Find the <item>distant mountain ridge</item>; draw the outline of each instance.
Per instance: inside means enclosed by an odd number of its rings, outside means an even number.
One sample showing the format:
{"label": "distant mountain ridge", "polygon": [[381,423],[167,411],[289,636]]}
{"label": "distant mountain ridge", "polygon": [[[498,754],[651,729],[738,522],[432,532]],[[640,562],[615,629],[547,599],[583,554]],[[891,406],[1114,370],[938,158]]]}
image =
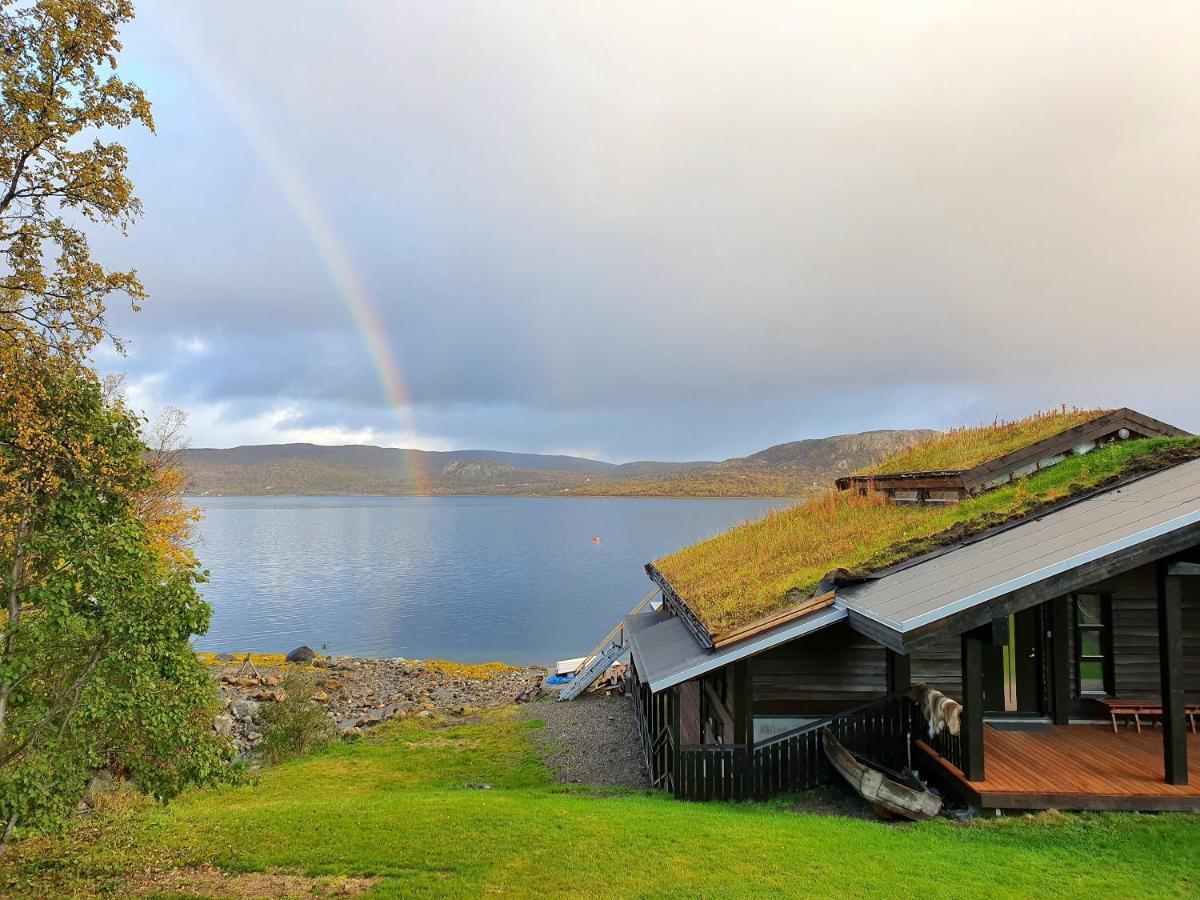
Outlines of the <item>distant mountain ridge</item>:
{"label": "distant mountain ridge", "polygon": [[187,450],[188,457],[201,464],[240,465],[262,465],[294,460],[353,465],[365,468],[387,468],[413,461],[420,461],[431,467],[440,469],[449,462],[460,460],[486,460],[504,463],[513,467],[546,471],[605,471],[618,467],[612,463],[564,455],[548,455],[489,450],[430,451],[362,445],[319,445],[308,443],[245,445],[227,449],[205,448]]}
{"label": "distant mountain ridge", "polygon": [[662,462],[644,461],[617,464],[580,457],[487,450],[428,451],[360,445],[327,446],[310,444],[246,445],[227,449],[203,448],[185,451],[183,458],[191,493],[206,495],[442,495],[465,494],[671,496],[792,496],[802,494],[932,435],[930,430],[875,431],[790,442],[773,446],[749,456],[721,461]]}

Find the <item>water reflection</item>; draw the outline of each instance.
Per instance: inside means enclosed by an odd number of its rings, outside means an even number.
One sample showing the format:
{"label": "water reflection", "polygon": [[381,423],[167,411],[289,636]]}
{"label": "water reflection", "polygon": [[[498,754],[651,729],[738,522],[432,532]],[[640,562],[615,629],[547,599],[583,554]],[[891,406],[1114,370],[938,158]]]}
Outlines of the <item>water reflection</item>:
{"label": "water reflection", "polygon": [[214,608],[212,628],[195,643],[200,650],[282,652],[302,643],[339,653],[369,656],[445,657],[468,661],[544,662],[585,653],[649,588],[642,563],[789,502],[777,500],[667,500],[616,498],[203,498],[195,501],[205,511],[196,551],[213,577],[202,589]]}

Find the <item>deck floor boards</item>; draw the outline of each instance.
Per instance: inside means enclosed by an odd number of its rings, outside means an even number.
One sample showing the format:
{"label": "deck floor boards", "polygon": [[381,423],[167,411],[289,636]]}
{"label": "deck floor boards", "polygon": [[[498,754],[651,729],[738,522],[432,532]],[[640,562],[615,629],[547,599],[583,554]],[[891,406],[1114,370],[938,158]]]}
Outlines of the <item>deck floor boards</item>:
{"label": "deck floor boards", "polygon": [[1031,731],[1002,729],[985,726],[985,781],[968,783],[960,771],[922,746],[940,774],[976,805],[995,808],[1124,809],[1160,810],[1179,809],[1200,809],[1200,735],[1188,733],[1189,785],[1165,784],[1161,729],[1145,730],[1140,734],[1131,729],[1114,734],[1109,726],[1091,725],[1052,726]]}

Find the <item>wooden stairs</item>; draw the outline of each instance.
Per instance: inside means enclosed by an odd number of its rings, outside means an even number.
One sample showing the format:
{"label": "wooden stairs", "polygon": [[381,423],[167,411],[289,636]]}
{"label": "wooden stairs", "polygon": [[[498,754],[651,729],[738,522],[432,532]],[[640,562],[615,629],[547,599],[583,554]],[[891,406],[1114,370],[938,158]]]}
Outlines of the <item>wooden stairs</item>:
{"label": "wooden stairs", "polygon": [[[611,665],[627,651],[628,646],[624,630],[624,619],[583,659],[576,669],[572,679],[559,693],[557,698],[560,702],[573,700],[581,694],[606,672]],[[635,615],[647,606],[660,591],[656,589],[646,595],[631,611],[629,615]]]}

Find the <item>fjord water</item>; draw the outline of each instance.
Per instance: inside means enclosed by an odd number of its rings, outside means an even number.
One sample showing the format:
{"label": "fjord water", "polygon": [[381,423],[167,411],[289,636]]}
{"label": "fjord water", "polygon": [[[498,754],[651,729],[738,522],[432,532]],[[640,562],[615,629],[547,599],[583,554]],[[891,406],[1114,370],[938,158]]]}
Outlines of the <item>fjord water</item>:
{"label": "fjord water", "polygon": [[304,643],[320,651],[347,655],[541,663],[584,654],[651,588],[642,564],[668,552],[790,503],[785,500],[707,500],[612,498],[412,497],[390,498],[240,497],[194,499],[204,513],[195,550],[212,577],[201,589],[214,608],[211,629],[195,641],[198,650],[284,652]]}

